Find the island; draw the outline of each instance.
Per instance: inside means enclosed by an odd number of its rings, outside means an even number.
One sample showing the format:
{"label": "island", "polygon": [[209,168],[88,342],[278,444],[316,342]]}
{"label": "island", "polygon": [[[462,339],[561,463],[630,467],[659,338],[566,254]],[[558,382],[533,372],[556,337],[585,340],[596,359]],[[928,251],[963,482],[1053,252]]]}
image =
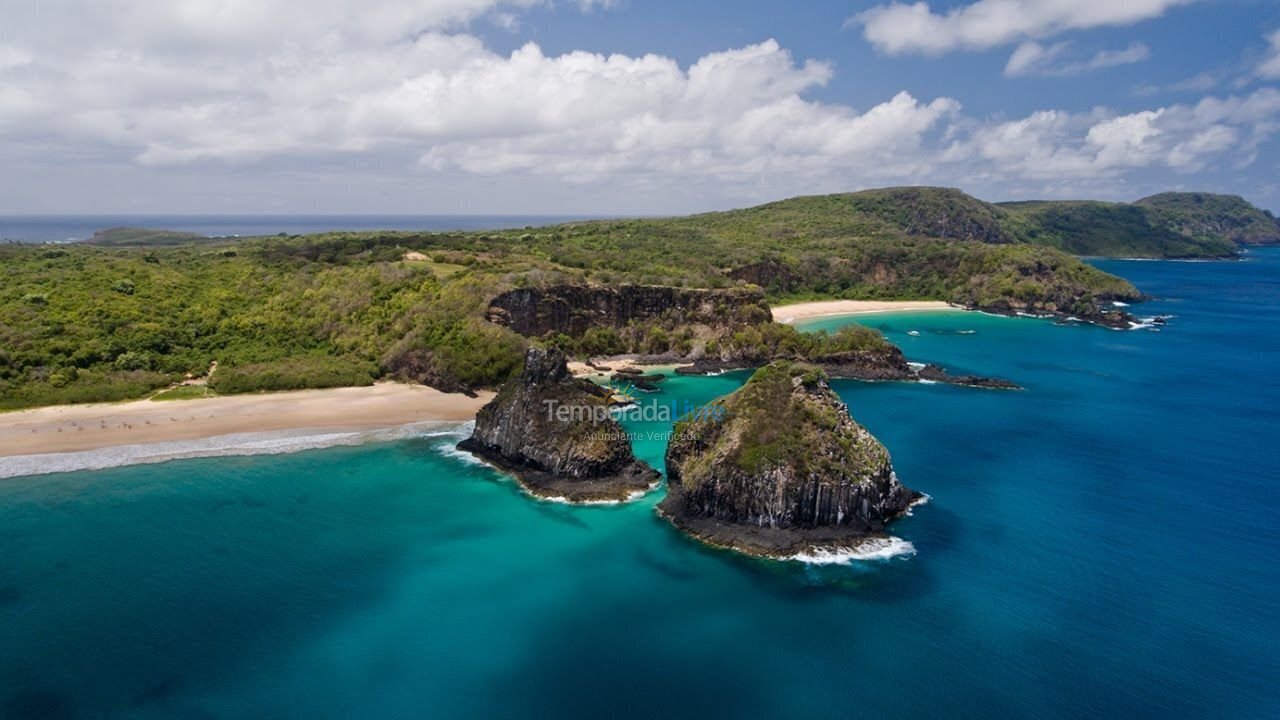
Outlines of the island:
{"label": "island", "polygon": [[639,497],[659,483],[659,473],[634,457],[629,437],[610,412],[610,390],[570,374],[565,355],[558,350],[533,347],[526,353],[522,373],[502,386],[495,398],[478,411],[472,436],[458,444],[458,449],[468,451],[515,476],[530,495],[574,503],[621,502]]}
{"label": "island", "polygon": [[887,449],[851,416],[819,368],[781,361],[760,368],[740,389],[704,407],[675,426],[666,454],[668,491],[658,510],[679,529],[706,543],[764,557],[781,558],[854,550],[869,542],[883,539],[886,525],[906,512],[922,495],[902,485],[894,471]]}

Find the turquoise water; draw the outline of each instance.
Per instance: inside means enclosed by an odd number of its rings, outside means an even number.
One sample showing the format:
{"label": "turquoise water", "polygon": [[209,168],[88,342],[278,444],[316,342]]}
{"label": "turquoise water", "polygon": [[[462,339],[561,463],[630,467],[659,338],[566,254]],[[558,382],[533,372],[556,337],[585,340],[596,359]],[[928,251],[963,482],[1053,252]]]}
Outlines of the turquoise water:
{"label": "turquoise water", "polygon": [[[1280,252],[1266,250],[1241,263],[1103,263],[1160,298],[1139,310],[1177,315],[1162,331],[1120,332],[963,312],[860,317],[901,344],[913,359],[1014,379],[1026,392],[995,392],[930,385],[837,383],[855,416],[888,444],[903,481],[933,498],[892,528],[917,554],[844,567],[767,563],[699,547],[653,515],[659,491],[632,506],[579,508],[532,501],[501,475],[446,452],[456,438],[445,436],[266,457],[218,458],[0,481],[0,718],[260,718],[764,716],[785,717],[1274,717],[1280,714],[1280,451]],[[736,387],[742,376],[671,379],[661,398],[699,402]],[[642,458],[660,462],[664,423],[631,423]]]}

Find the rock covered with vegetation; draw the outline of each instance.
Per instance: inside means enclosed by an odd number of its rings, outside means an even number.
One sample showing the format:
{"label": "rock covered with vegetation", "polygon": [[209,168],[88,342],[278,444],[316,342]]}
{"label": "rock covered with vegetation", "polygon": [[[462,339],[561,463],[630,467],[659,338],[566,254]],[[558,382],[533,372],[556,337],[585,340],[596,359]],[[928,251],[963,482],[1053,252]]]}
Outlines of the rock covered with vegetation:
{"label": "rock covered with vegetation", "polygon": [[658,478],[658,473],[634,457],[629,437],[609,412],[609,392],[587,380],[573,378],[567,369],[566,358],[559,350],[534,348],[528,350],[522,372],[502,387],[495,398],[478,412],[472,437],[459,444],[459,448],[475,454],[516,475],[529,492],[541,497],[562,498],[574,502],[625,500],[648,489]]}
{"label": "rock covered with vegetation", "polygon": [[777,360],[801,362],[816,366],[832,377],[869,381],[929,381],[950,384],[1001,389],[1018,389],[1017,385],[1006,380],[968,375],[954,376],[938,365],[912,365],[900,349],[875,330],[854,323],[834,331],[800,332],[790,325],[774,324],[744,329],[707,348],[708,353],[689,365],[676,368],[677,374],[698,375],[748,367],[758,367]]}
{"label": "rock covered with vegetation", "polygon": [[710,404],[676,425],[666,456],[669,493],[659,506],[662,514],[680,528],[705,542],[763,556],[786,557],[820,548],[855,548],[868,538],[882,534],[887,523],[904,513],[920,495],[899,483],[886,448],[852,418],[819,369],[778,361],[758,370],[741,389]]}

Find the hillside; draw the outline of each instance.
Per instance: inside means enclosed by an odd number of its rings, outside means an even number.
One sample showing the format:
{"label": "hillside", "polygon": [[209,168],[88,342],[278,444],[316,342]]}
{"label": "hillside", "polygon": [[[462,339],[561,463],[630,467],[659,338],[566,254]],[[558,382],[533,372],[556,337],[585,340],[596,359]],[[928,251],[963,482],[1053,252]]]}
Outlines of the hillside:
{"label": "hillside", "polygon": [[988,203],[951,188],[923,187],[896,187],[822,196],[799,197],[750,208],[667,221],[672,228],[694,223],[699,228],[743,242],[756,242],[761,234],[773,240],[810,242],[826,238],[847,237],[901,240],[924,238],[1003,244],[1024,243],[1051,247],[1080,256],[1166,258],[1224,258],[1236,255],[1240,244],[1280,242],[1280,226],[1271,215],[1238,197],[1195,193],[1165,193],[1132,204],[1094,201],[1044,201]]}
{"label": "hillside", "polygon": [[1087,201],[1036,201],[1030,202],[1001,203],[998,207],[1005,211],[1004,225],[1019,241],[1054,247],[1076,255],[1115,257],[1173,258],[1229,257],[1237,251],[1236,243],[1222,236],[1211,234],[1187,235],[1172,227],[1150,208],[1134,204]]}
{"label": "hillside", "polygon": [[1237,244],[1272,244],[1280,242],[1280,223],[1270,212],[1257,208],[1240,196],[1203,193],[1170,192],[1143,198],[1134,204],[1154,211],[1159,222],[1176,232],[1196,238],[1224,238]]}
{"label": "hillside", "polygon": [[[187,374],[203,375],[215,359],[220,366],[209,385],[219,393],[367,384],[384,375],[410,378],[447,390],[497,386],[515,371],[530,340],[487,319],[491,300],[515,289],[579,284],[730,288],[755,283],[765,288],[769,302],[806,298],[934,299],[1005,312],[1024,310],[1098,319],[1110,301],[1140,298],[1133,286],[1050,247],[911,237],[893,225],[903,219],[926,224],[939,215],[912,211],[895,217],[887,208],[857,210],[849,195],[799,199],[746,210],[680,218],[579,222],[534,229],[464,233],[339,233],[141,247],[0,246],[7,277],[0,289],[0,408],[136,398]],[[585,353],[623,347],[657,355],[697,356],[702,340],[653,319],[614,329],[535,339]],[[796,334],[769,329],[726,337],[737,357],[763,356],[792,351]],[[944,201],[936,207],[949,214],[957,205]]]}

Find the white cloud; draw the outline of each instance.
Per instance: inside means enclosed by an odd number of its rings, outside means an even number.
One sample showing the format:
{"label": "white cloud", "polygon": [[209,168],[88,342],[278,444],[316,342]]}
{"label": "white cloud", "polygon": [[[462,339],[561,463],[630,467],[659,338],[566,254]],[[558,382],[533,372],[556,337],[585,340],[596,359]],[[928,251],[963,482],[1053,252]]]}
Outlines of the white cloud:
{"label": "white cloud", "polygon": [[1000,122],[979,128],[953,151],[976,164],[988,164],[1002,172],[1029,180],[1114,178],[1141,168],[1164,168],[1185,172],[1201,171],[1211,160],[1234,157],[1237,164],[1248,164],[1258,145],[1280,130],[1280,91],[1268,88],[1243,97],[1207,98],[1194,105],[1175,105],[1116,116],[1103,110],[1077,114],[1054,111],[1038,112],[1019,120]]}
{"label": "white cloud", "polygon": [[1071,46],[1069,42],[1060,42],[1046,47],[1034,41],[1028,41],[1019,45],[1011,55],[1004,71],[1006,76],[1072,76],[1116,66],[1141,62],[1150,58],[1150,50],[1144,43],[1134,43],[1122,50],[1102,50],[1085,59],[1070,60],[1065,59]]}
{"label": "white cloud", "polygon": [[[384,0],[326,0],[315,7],[296,43],[285,13],[252,3],[185,4],[147,30],[133,25],[137,13],[96,14],[99,32],[75,44],[29,14],[22,36],[41,60],[8,69],[0,86],[19,90],[0,113],[0,138],[62,137],[66,143],[130,154],[134,162],[154,167],[213,162],[261,163],[283,158],[384,156],[411,160],[407,171],[468,174],[533,173],[579,183],[617,174],[715,177],[736,180],[765,173],[808,174],[839,166],[876,166],[881,177],[897,178],[922,167],[916,155],[929,133],[960,107],[947,97],[923,102],[904,92],[866,110],[814,102],[802,96],[830,81],[833,67],[818,61],[798,62],[773,40],[707,55],[684,69],[672,58],[571,52],[551,57],[531,42],[506,55],[495,53],[470,34],[429,29],[490,12],[503,23],[499,3],[469,0],[414,5]],[[202,45],[177,47],[183,22],[214,27]],[[261,41],[236,35],[232,15],[254,23]]]}
{"label": "white cloud", "polygon": [[899,3],[877,6],[852,18],[849,24],[862,25],[865,38],[879,50],[891,54],[918,53],[935,55],[957,50],[981,50],[1027,40],[1048,37],[1065,31],[1107,26],[1122,26],[1160,16],[1171,7],[1190,3],[1196,0],[980,0],[974,3],[936,14],[927,2]]}
{"label": "white cloud", "polygon": [[1280,28],[1268,36],[1269,47],[1267,55],[1259,64],[1256,70],[1258,75],[1263,78],[1270,79],[1280,78]]}
{"label": "white cloud", "polygon": [[[663,209],[701,197],[761,199],[895,183],[959,184],[978,188],[1073,182],[1088,189],[1146,168],[1193,173],[1201,167],[1249,164],[1280,125],[1280,90],[1128,112],[1044,110],[1019,119],[968,117],[951,97],[919,98],[902,91],[864,108],[812,99],[836,74],[828,62],[797,59],[773,40],[711,53],[684,67],[671,57],[573,52],[549,55],[531,42],[509,53],[496,53],[458,23],[519,13],[534,0],[457,0],[410,3],[393,0],[287,0],[268,6],[243,0],[171,3],[150,17],[146,0],[116,0],[109,11],[86,4],[78,15],[59,17],[17,0],[0,0],[0,9],[15,29],[0,46],[0,183],[13,188],[57,185],[81,172],[100,178],[182,178],[186,189],[222,173],[227,201],[243,212],[247,186],[282,178],[308,194],[343,197],[331,184],[404,197],[398,210],[419,208],[403,188],[427,187],[434,193],[466,192],[489,200],[479,211],[508,209],[531,193],[559,193],[559,207],[591,208],[588,194],[632,211]],[[1073,63],[1098,68],[1140,54],[1131,50],[1071,60],[1070,45],[1027,42],[1009,60],[1015,73],[1061,72]],[[235,32],[251,18],[254,33]],[[70,0],[46,0],[67,10]]]}

